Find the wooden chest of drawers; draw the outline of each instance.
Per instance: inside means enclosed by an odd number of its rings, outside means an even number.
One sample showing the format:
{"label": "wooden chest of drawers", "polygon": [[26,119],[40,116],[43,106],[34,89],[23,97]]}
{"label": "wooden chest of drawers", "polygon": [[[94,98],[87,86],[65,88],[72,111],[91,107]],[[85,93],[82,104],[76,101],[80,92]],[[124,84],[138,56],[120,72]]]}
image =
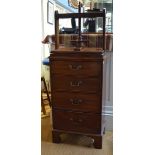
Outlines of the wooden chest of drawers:
{"label": "wooden chest of drawers", "polygon": [[83,134],[92,137],[94,140],[94,144],[95,148],[102,148],[102,135],[104,131],[104,116],[101,114],[104,108],[105,86],[105,75],[104,52],[101,50],[86,49],[82,51],[77,51],[75,52],[71,49],[57,49],[51,53],[50,58],[50,79],[51,77],[52,107],[53,129],[52,134],[53,132],[53,142],[58,143],[60,142],[60,133],[70,133]]}

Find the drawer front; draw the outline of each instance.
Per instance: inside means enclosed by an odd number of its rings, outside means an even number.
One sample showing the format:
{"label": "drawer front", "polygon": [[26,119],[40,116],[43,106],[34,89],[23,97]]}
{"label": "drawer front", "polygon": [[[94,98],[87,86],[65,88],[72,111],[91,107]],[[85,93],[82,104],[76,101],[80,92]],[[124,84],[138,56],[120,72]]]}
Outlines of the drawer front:
{"label": "drawer front", "polygon": [[96,133],[101,133],[101,115],[93,114],[89,114],[73,112],[69,112],[57,110],[53,110],[53,127],[54,129],[65,130],[78,132],[91,133],[98,134]]}
{"label": "drawer front", "polygon": [[77,62],[73,61],[75,62],[68,61],[70,62],[64,61],[52,61],[52,65],[51,68],[52,73],[56,74],[71,75],[78,75],[95,76],[99,76],[101,73],[101,64],[103,63],[99,62],[81,62],[75,61]]}
{"label": "drawer front", "polygon": [[87,112],[91,111],[94,112],[99,112],[97,113],[101,112],[101,108],[100,95],[96,94],[87,94],[71,93],[60,92],[58,93],[54,93],[52,99],[53,107],[57,108],[68,109],[77,110]]}
{"label": "drawer front", "polygon": [[98,79],[100,78],[82,78],[72,77],[62,76],[52,75],[52,87],[53,91],[65,91],[76,92],[80,92],[95,93],[99,91],[101,87],[101,80]]}

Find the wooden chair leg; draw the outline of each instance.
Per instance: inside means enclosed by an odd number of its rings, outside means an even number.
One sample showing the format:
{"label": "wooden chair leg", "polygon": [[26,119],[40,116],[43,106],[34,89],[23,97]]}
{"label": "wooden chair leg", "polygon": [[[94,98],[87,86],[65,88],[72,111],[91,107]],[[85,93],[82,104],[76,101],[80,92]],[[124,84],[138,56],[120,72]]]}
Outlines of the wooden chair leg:
{"label": "wooden chair leg", "polygon": [[45,105],[44,104],[43,99],[41,94],[41,104],[42,110],[44,115],[46,115]]}
{"label": "wooden chair leg", "polygon": [[51,103],[49,94],[45,80],[45,78],[43,77],[40,79],[43,81],[45,90],[47,97],[47,98],[49,102],[50,108],[52,106]]}

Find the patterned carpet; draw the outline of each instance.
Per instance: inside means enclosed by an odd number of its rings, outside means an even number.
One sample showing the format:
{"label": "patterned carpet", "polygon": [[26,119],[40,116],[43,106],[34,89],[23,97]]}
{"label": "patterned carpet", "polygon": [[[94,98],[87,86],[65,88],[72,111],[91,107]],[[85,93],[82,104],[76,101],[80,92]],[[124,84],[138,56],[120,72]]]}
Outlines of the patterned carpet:
{"label": "patterned carpet", "polygon": [[93,148],[90,144],[90,140],[89,138],[75,135],[67,135],[62,142],[63,143],[57,144],[50,142],[42,141],[41,146],[41,155],[111,155],[113,154],[112,139],[112,133],[108,131],[104,137],[103,142],[103,148],[101,149],[97,149]]}

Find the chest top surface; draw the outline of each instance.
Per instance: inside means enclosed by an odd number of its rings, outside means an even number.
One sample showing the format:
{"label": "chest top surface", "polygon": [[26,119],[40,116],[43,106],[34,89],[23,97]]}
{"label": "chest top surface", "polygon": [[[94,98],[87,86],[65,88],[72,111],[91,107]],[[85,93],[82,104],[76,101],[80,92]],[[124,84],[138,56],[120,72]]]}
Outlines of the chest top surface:
{"label": "chest top surface", "polygon": [[103,49],[99,48],[83,48],[78,51],[75,51],[74,48],[58,48],[60,49],[53,50],[50,55],[50,58],[53,59],[58,59],[56,58],[65,59],[86,59],[84,60],[89,59],[98,59],[103,60],[105,53],[105,51]]}

